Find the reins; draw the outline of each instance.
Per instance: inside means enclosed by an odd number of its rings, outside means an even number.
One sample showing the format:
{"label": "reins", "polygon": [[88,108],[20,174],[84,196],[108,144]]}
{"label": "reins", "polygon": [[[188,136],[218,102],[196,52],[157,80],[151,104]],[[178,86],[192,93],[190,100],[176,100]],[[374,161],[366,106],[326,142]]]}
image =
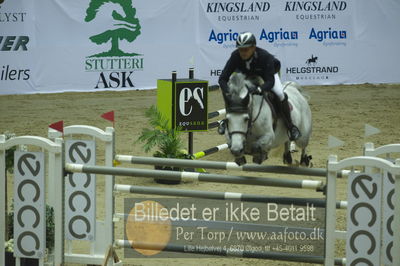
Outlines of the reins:
{"label": "reins", "polygon": [[[251,120],[252,119],[248,120],[252,122],[250,124],[248,128],[249,130],[252,126],[252,124],[254,124],[258,118],[261,112],[265,100],[263,96],[261,95],[262,97],[259,109],[257,114],[255,118],[255,119],[251,121]],[[250,117],[251,117],[252,112],[251,110]],[[252,99],[253,101],[253,96],[255,95],[252,95]]]}

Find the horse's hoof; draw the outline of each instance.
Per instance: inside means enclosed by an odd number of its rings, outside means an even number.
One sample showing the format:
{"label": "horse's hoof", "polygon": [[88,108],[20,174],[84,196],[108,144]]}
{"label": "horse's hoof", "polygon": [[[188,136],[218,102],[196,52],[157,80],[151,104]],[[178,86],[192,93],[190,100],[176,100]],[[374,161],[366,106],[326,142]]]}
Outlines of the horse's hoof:
{"label": "horse's hoof", "polygon": [[283,163],[285,164],[289,164],[290,166],[293,162],[293,160],[290,152],[286,152],[288,153],[284,153],[283,158]]}
{"label": "horse's hoof", "polygon": [[309,167],[311,162],[312,156],[310,155],[303,155],[305,156],[301,156],[300,165],[307,167]]}
{"label": "horse's hoof", "polygon": [[253,156],[253,163],[257,164],[261,164],[262,162],[262,160],[260,156]]}
{"label": "horse's hoof", "polygon": [[253,163],[258,164],[263,164],[261,163],[267,159],[267,155],[265,154],[261,154],[259,155],[253,156]]}
{"label": "horse's hoof", "polygon": [[236,158],[235,159],[235,163],[239,165],[240,166],[246,164],[246,159],[243,155],[242,157]]}

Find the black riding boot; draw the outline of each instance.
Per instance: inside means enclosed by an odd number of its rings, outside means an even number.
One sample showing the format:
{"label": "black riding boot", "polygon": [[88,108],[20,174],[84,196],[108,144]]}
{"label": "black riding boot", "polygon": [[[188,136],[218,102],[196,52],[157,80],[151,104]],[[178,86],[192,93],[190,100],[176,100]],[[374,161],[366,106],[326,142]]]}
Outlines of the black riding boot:
{"label": "black riding boot", "polygon": [[301,135],[300,131],[299,130],[292,122],[290,111],[290,107],[288,101],[288,97],[286,93],[285,92],[285,97],[283,101],[281,102],[280,103],[280,110],[285,122],[286,126],[288,129],[288,136],[291,142],[292,141],[297,140]]}

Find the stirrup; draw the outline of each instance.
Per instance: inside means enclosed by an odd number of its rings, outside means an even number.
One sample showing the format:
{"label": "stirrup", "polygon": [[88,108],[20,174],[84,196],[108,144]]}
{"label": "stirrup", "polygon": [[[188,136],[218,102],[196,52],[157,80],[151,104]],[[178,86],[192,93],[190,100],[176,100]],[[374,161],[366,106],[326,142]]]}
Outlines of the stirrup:
{"label": "stirrup", "polygon": [[288,136],[290,141],[294,141],[301,137],[301,133],[299,129],[295,126],[294,125],[289,129],[288,130]]}
{"label": "stirrup", "polygon": [[223,120],[219,123],[219,125],[217,130],[218,132],[218,134],[223,135],[225,133],[226,125],[225,119]]}

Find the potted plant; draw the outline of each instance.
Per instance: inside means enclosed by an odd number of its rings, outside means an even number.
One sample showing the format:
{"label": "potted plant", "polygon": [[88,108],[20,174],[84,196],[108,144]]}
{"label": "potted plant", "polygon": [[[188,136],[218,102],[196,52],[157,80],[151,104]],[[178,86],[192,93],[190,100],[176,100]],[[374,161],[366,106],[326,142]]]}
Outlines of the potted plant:
{"label": "potted plant", "polygon": [[[11,204],[10,211],[6,210],[6,241],[5,250],[6,264],[11,266],[15,265],[14,250],[14,241],[13,237],[14,227],[14,217],[13,204]],[[52,253],[54,246],[55,232],[54,215],[54,211],[52,207],[46,205],[46,240],[47,254]],[[14,160],[14,152],[17,148],[13,147],[10,149],[6,150],[6,175],[13,172]],[[30,266],[39,265],[39,259],[21,258],[21,265],[25,265]],[[15,134],[5,133],[7,139],[15,137]],[[6,202],[6,208],[8,205],[6,200]],[[7,194],[6,197],[7,200]]]}
{"label": "potted plant", "polygon": [[[144,128],[141,133],[136,142],[142,142],[144,151],[149,153],[155,146],[157,149],[153,154],[154,157],[167,158],[192,159],[193,157],[184,150],[181,138],[181,132],[169,126],[169,122],[157,109],[154,105],[145,111],[145,116],[149,119],[149,123],[153,128]],[[179,181],[154,178],[157,183],[168,184],[178,184],[181,182]],[[184,169],[177,167],[155,166],[155,169],[181,171]]]}

